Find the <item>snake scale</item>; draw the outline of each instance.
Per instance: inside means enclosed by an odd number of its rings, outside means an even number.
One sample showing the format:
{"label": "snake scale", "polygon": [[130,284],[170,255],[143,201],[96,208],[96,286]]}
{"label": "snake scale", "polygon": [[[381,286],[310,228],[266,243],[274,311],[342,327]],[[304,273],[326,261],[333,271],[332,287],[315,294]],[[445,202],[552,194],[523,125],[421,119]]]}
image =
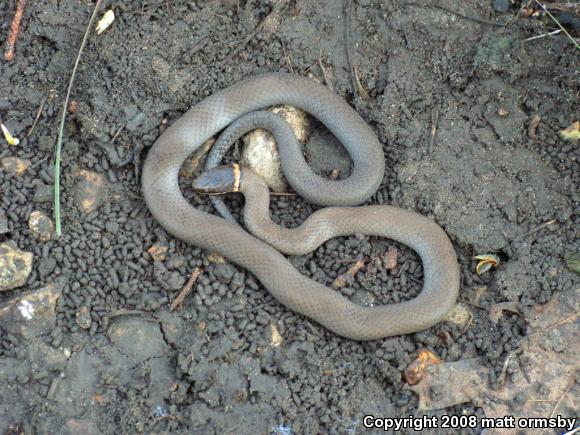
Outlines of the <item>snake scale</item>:
{"label": "snake scale", "polygon": [[[376,191],[384,176],[384,158],[381,145],[373,131],[349,105],[323,85],[302,77],[278,73],[271,73],[252,77],[212,95],[190,109],[161,134],[148,153],[142,173],[142,187],[145,200],[154,218],[174,236],[211,252],[215,252],[253,273],[270,293],[287,308],[310,318],[337,334],[353,340],[370,340],[414,332],[428,328],[442,320],[455,303],[458,294],[460,277],[456,254],[446,233],[433,221],[417,213],[390,206],[371,206],[349,207],[362,203]],[[284,173],[297,192],[313,203],[330,207],[317,211],[298,229],[285,231],[270,222],[267,207],[269,199],[267,188],[250,172],[243,169],[240,189],[246,196],[245,222],[255,236],[230,221],[195,209],[184,197],[179,187],[178,174],[184,160],[207,140],[237,120],[254,112],[279,104],[287,104],[303,110],[321,121],[345,147],[353,162],[353,171],[347,179],[330,181],[318,176],[308,166],[293,141],[287,147],[279,146]],[[424,283],[421,293],[413,299],[401,303],[368,307],[359,306],[337,292],[300,274],[279,250],[258,238],[272,241],[279,249],[291,253],[300,240],[306,240],[306,248],[312,249],[331,237],[356,233],[390,238],[408,246],[418,253],[423,263]],[[289,235],[290,242],[282,240]]]}

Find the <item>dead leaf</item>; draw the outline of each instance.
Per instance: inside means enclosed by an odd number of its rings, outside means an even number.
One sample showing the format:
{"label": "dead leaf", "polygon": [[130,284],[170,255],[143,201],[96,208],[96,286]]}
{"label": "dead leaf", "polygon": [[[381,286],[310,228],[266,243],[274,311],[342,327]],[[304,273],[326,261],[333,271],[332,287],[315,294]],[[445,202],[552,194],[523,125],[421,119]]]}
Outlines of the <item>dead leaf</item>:
{"label": "dead leaf", "polygon": [[497,324],[504,311],[508,311],[519,314],[519,303],[511,301],[506,301],[508,302],[503,302],[492,305],[489,310],[489,315],[490,319],[493,323]]}
{"label": "dead leaf", "polygon": [[528,135],[531,139],[535,141],[537,138],[537,134],[536,136],[538,126],[539,126],[541,119],[542,118],[538,115],[534,115],[532,119],[528,130]]}
{"label": "dead leaf", "polygon": [[387,270],[391,270],[396,268],[398,264],[398,250],[394,247],[389,247],[385,255],[384,256],[384,268]]}
{"label": "dead leaf", "polygon": [[473,401],[478,399],[481,395],[481,391],[487,389],[488,377],[488,369],[484,366],[479,358],[472,358],[463,360],[435,365],[427,368],[427,374],[420,383],[414,386],[407,387],[419,395],[419,410],[435,410],[442,409],[459,404]]}
{"label": "dead leaf", "polygon": [[168,250],[168,247],[157,243],[154,243],[147,251],[151,256],[154,261],[164,261],[166,257],[166,254]]}
{"label": "dead leaf", "polygon": [[359,260],[344,273],[340,275],[336,278],[332,284],[333,289],[338,289],[344,287],[350,278],[353,278],[360,269],[364,266],[365,263],[363,259]]}
{"label": "dead leaf", "polygon": [[497,267],[500,263],[500,259],[497,255],[493,254],[483,254],[479,255],[475,255],[474,259],[479,260],[476,269],[476,274],[480,275],[488,271],[493,267]]}
{"label": "dead leaf", "polygon": [[407,368],[405,371],[405,376],[406,382],[410,385],[415,385],[421,381],[425,376],[427,367],[443,363],[442,362],[441,359],[431,351],[423,347],[418,353],[417,357],[414,360]]}
{"label": "dead leaf", "polygon": [[560,134],[564,139],[569,140],[579,140],[580,138],[580,121],[576,121],[568,127],[560,132]]}
{"label": "dead leaf", "polygon": [[273,347],[277,347],[282,344],[283,340],[283,338],[278,329],[276,325],[270,322],[269,341],[271,346]]}
{"label": "dead leaf", "polygon": [[225,264],[226,262],[225,258],[222,256],[216,253],[210,253],[207,258],[209,262],[216,264]]}
{"label": "dead leaf", "polygon": [[[407,387],[419,395],[419,410],[436,410],[467,402],[471,402],[483,409],[487,417],[502,418],[507,415],[516,416],[515,427],[511,429],[492,429],[485,433],[519,433],[524,429],[530,429],[525,424],[532,418],[555,418],[567,419],[576,417],[577,399],[580,395],[580,387],[575,380],[580,368],[578,353],[580,346],[580,331],[578,318],[580,313],[580,287],[557,294],[551,302],[531,310],[526,319],[532,332],[522,339],[519,360],[522,374],[504,383],[502,389],[494,390],[488,384],[489,369],[480,358],[462,360],[427,367],[427,376],[417,385]],[[560,427],[569,431],[575,427]]]}

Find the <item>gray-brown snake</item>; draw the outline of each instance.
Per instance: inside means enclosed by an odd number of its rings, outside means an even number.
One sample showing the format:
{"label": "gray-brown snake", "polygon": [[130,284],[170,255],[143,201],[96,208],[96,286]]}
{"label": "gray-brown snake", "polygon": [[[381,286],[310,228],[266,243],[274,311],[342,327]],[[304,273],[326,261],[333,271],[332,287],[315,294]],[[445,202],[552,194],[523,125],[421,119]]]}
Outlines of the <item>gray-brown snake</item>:
{"label": "gray-brown snake", "polygon": [[[339,293],[300,274],[278,250],[246,232],[241,227],[222,218],[196,210],[182,195],[178,181],[179,170],[185,159],[211,137],[245,114],[282,103],[300,108],[320,120],[346,148],[353,160],[354,168],[349,178],[339,181],[324,180],[309,169],[302,157],[295,155],[294,177],[302,179],[306,186],[317,186],[316,191],[306,193],[307,200],[323,205],[349,206],[359,204],[370,197],[377,189],[384,175],[384,158],[381,145],[372,130],[350,106],[323,86],[305,78],[284,74],[265,74],[248,79],[208,97],[184,114],[161,135],[148,153],[143,169],[142,184],[145,200],[154,218],[168,231],[176,237],[212,252],[216,252],[253,273],[277,300],[287,307],[312,319],[339,335],[355,340],[369,340],[424,330],[440,321],[454,305],[459,291],[459,269],[453,246],[444,231],[431,220],[416,213],[389,206],[331,207],[317,211],[297,231],[289,243],[282,240],[286,232],[270,222],[267,210],[269,198],[263,184],[250,182],[254,174],[245,171],[239,188],[246,197],[245,223],[262,239],[274,239],[276,246],[288,252],[302,239],[308,239],[308,249],[315,247],[330,237],[358,233],[391,238],[413,248],[422,258],[424,273],[424,285],[420,295],[408,301],[385,306],[363,307],[352,302]],[[280,147],[281,158],[284,162],[284,150]]]}

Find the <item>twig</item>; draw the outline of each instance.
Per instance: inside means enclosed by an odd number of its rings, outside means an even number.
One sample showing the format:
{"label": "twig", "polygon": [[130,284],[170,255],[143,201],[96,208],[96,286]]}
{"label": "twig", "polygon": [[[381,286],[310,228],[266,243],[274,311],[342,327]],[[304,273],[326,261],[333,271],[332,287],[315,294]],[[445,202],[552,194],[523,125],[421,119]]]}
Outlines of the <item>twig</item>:
{"label": "twig", "polygon": [[41,102],[39,107],[37,110],[35,118],[32,125],[27,133],[27,138],[32,133],[37,124],[47,101],[47,97],[44,97]]}
{"label": "twig", "polygon": [[287,53],[286,48],[284,43],[282,41],[282,46],[285,59],[291,73],[293,74],[294,72],[289,55]]}
{"label": "twig", "polygon": [[504,384],[507,372],[508,365],[510,361],[514,354],[514,350],[508,354],[508,355],[505,360],[504,364],[503,364],[501,373],[499,377],[499,381],[501,386],[502,389]]}
{"label": "twig", "polygon": [[69,100],[77,69],[80,62],[80,58],[87,42],[91,30],[95,19],[103,1],[101,0],[97,0],[78,52],[76,60],[72,71],[63,106],[61,121],[59,127],[57,141],[55,147],[54,183],[54,208],[55,228],[56,236],[60,237],[62,232],[61,227],[60,198],[60,176],[61,154],[64,126]]}
{"label": "twig", "polygon": [[543,332],[556,328],[564,324],[569,323],[574,320],[574,319],[580,315],[580,311],[579,311],[559,321],[544,328],[542,331]]}
{"label": "twig", "polygon": [[525,39],[524,42],[528,42],[534,40],[542,38],[549,36],[555,35],[563,31],[560,29],[551,32],[539,35]]}
{"label": "twig", "polygon": [[572,42],[575,45],[576,49],[580,50],[580,45],[566,30],[561,24],[548,10],[545,5],[537,0],[534,0],[536,4],[538,4],[548,15],[560,28]]}
{"label": "twig", "polygon": [[505,27],[508,25],[492,21],[481,19],[476,17],[468,16],[447,8],[434,4],[420,5],[422,4],[411,2],[406,4],[406,5],[418,7],[426,7],[436,9],[438,9],[466,20],[475,22],[481,24],[489,25],[499,27]]}
{"label": "twig", "polygon": [[111,144],[114,143],[123,130],[125,126],[124,123],[116,132],[111,139]]}
{"label": "twig", "polygon": [[554,10],[574,13],[579,14],[580,14],[580,3],[574,2],[576,3],[561,3],[556,2],[552,3],[549,3],[548,8],[552,10]]}
{"label": "twig", "polygon": [[520,236],[518,236],[512,239],[504,245],[504,247],[510,244],[516,243],[537,232],[557,222],[556,218],[551,220],[549,221],[541,224],[533,228],[529,231],[526,233]]}
{"label": "twig", "polygon": [[438,121],[439,115],[439,106],[437,106],[432,110],[431,115],[431,127],[429,145],[429,151],[428,149],[429,154],[431,154],[437,130]]}
{"label": "twig", "polygon": [[567,317],[553,324],[547,326],[543,328],[537,330],[531,333],[526,335],[520,339],[521,344],[526,340],[530,340],[531,338],[549,331],[558,327],[565,324],[570,323],[577,317],[580,315],[580,310]]}
{"label": "twig", "polygon": [[319,66],[321,70],[324,80],[325,83],[330,90],[334,90],[332,84],[329,79],[325,68],[323,64],[322,57],[322,47],[320,47],[318,59]]}
{"label": "twig", "polygon": [[353,65],[354,72],[356,84],[358,92],[362,99],[367,100],[371,99],[369,94],[363,86],[360,80],[360,76],[358,70],[358,65]]}
{"label": "twig", "polygon": [[5,60],[10,61],[14,60],[15,50],[15,45],[18,34],[19,34],[21,21],[23,14],[26,0],[18,0],[17,2],[15,15],[12,21],[10,30],[6,45],[7,47],[5,53]]}
{"label": "twig", "polygon": [[292,192],[270,192],[270,195],[273,196],[289,196],[287,197],[293,196],[297,196],[297,194]]}
{"label": "twig", "polygon": [[31,165],[29,169],[31,169],[35,168],[45,162],[48,158],[48,156]]}
{"label": "twig", "polygon": [[185,299],[191,292],[194,284],[197,280],[203,269],[196,267],[191,274],[189,279],[170,306],[170,311],[175,311],[181,307]]}
{"label": "twig", "polygon": [[344,273],[336,277],[332,284],[332,288],[337,289],[344,287],[350,278],[354,278],[354,277],[365,265],[365,259],[359,260],[353,265]]}
{"label": "twig", "polygon": [[356,80],[355,73],[352,61],[352,56],[350,44],[350,33],[351,11],[351,6],[352,0],[348,0],[346,6],[345,32],[345,40],[347,60],[348,66],[350,71],[353,89],[354,99],[355,105],[356,107],[356,101],[358,97]]}
{"label": "twig", "polygon": [[557,219],[553,219],[549,221],[539,225],[533,228],[524,235],[524,237],[526,237],[535,233],[541,230],[542,229],[547,227],[555,223],[556,223]]}
{"label": "twig", "polygon": [[576,377],[572,376],[569,382],[560,398],[559,398],[552,411],[549,417],[550,418],[554,417],[555,414],[562,401],[564,398],[568,393],[571,387],[575,384],[575,378]]}
{"label": "twig", "polygon": [[467,299],[458,298],[459,301],[475,307],[480,309],[488,311],[487,310],[487,308],[480,305],[476,303],[466,300]]}

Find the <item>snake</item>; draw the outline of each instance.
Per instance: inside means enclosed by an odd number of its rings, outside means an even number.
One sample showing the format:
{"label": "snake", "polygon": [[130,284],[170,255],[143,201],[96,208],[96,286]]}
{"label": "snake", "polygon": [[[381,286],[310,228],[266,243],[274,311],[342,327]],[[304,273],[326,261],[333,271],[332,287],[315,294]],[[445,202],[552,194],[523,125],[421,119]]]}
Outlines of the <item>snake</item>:
{"label": "snake", "polygon": [[[247,78],[200,101],[171,124],[158,138],[148,152],[143,166],[141,183],[144,199],[154,219],[173,236],[212,253],[216,253],[252,273],[277,301],[292,311],[301,314],[340,336],[357,341],[374,340],[426,330],[440,322],[454,306],[459,292],[460,274],[456,253],[446,232],[431,219],[415,212],[388,205],[361,205],[375,193],[385,176],[385,160],[382,146],[373,130],[349,104],[326,87],[308,78],[286,73],[266,73]],[[320,121],[337,139],[350,155],[353,168],[348,178],[333,181],[318,175],[310,168],[293,138],[279,146],[283,172],[294,189],[308,201],[325,207],[315,212],[298,228],[284,229],[272,223],[269,216],[269,193],[263,182],[249,169],[232,166],[212,168],[194,181],[194,189],[210,192],[215,188],[241,192],[245,197],[244,222],[249,232],[234,222],[195,208],[184,196],[179,183],[179,172],[184,161],[207,141],[237,121],[279,104],[293,106],[306,112]],[[420,256],[423,267],[423,286],[419,294],[411,299],[393,304],[366,306],[355,303],[336,290],[301,274],[285,255],[297,255],[316,248],[327,239],[350,234],[361,234],[392,239],[413,249]],[[282,127],[281,138],[293,136],[291,129]]]}

